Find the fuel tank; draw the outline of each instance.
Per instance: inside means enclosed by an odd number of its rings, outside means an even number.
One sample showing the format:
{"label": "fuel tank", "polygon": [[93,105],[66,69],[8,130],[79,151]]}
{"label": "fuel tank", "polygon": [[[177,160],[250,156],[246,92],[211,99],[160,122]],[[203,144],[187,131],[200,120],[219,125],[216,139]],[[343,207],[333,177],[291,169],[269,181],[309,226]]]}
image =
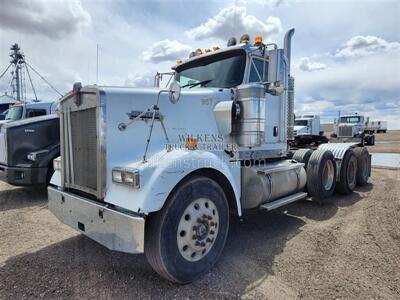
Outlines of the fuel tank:
{"label": "fuel tank", "polygon": [[243,166],[241,172],[242,183],[241,184],[241,206],[245,209],[255,208],[265,203],[270,202],[300,191],[304,189],[307,179],[304,165],[291,160],[283,160],[285,161],[274,162],[270,162],[263,164],[254,165],[249,167]]}

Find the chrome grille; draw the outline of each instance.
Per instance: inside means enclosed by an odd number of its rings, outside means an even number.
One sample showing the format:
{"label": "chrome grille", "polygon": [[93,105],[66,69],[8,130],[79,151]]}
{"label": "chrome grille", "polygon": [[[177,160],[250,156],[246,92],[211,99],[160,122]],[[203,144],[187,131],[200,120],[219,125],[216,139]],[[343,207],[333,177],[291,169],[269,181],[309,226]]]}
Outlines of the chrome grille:
{"label": "chrome grille", "polygon": [[61,101],[60,120],[61,124],[61,137],[62,181],[64,187],[82,191],[93,195],[100,199],[104,199],[105,187],[105,134],[102,132],[99,124],[103,124],[105,106],[100,105],[100,97],[96,90],[87,88],[81,95],[81,102],[79,106],[75,103],[74,95],[71,93],[66,96]]}
{"label": "chrome grille", "polygon": [[74,183],[82,187],[87,187],[94,190],[97,190],[97,144],[96,107],[84,110],[71,112],[71,137],[73,164],[73,169]]}
{"label": "chrome grille", "polygon": [[354,127],[351,126],[340,126],[339,129],[339,136],[342,137],[353,137],[353,132],[352,128]]}

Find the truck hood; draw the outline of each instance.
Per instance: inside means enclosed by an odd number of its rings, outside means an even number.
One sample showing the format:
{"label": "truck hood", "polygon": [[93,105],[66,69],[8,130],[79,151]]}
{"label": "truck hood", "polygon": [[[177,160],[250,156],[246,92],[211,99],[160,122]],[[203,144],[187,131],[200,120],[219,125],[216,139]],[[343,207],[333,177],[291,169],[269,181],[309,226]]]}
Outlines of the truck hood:
{"label": "truck hood", "polygon": [[294,131],[297,133],[295,134],[308,133],[308,126],[304,126],[303,124],[303,126],[297,125],[298,126],[294,126]]}
{"label": "truck hood", "polygon": [[299,131],[303,130],[301,129],[305,129],[308,127],[306,126],[294,126],[294,130]]}
{"label": "truck hood", "polygon": [[[120,163],[130,160],[136,160],[140,161],[143,156],[145,148],[147,136],[149,131],[149,121],[137,121],[129,125],[125,130],[121,131],[118,128],[121,123],[128,124],[130,112],[136,115],[146,110],[157,102],[157,96],[161,89],[153,88],[131,88],[99,87],[100,90],[104,95],[101,101],[105,104],[105,118],[107,149],[107,163]],[[159,111],[163,118],[170,144],[182,144],[182,136],[200,133],[205,134],[219,134],[216,122],[210,122],[209,116],[213,114],[213,110],[216,104],[221,101],[231,100],[230,89],[204,88],[185,89],[181,89],[181,95],[179,101],[175,104],[170,103],[168,93],[161,93],[159,101]],[[160,124],[158,120],[154,127],[151,140],[148,151],[149,156],[164,149],[166,141]],[[133,138],[134,137],[133,143],[126,143]],[[121,148],[119,145],[125,145]]]}
{"label": "truck hood", "polygon": [[[50,119],[58,118],[57,114],[50,114],[52,115],[47,115],[29,118],[22,119],[14,121],[9,121],[5,122],[4,127],[4,128],[8,128],[25,125],[32,124],[36,122],[38,122]],[[1,123],[0,125],[1,127]]]}

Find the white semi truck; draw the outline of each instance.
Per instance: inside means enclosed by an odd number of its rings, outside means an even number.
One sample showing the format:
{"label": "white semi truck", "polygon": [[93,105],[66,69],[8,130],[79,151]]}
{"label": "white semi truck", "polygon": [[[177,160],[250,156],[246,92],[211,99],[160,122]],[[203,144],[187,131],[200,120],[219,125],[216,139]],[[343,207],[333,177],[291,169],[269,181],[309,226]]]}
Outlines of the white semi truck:
{"label": "white semi truck", "polygon": [[181,61],[173,67],[173,80],[170,88],[133,88],[74,85],[74,89],[62,99],[60,105],[61,157],[54,161],[55,172],[48,189],[50,210],[63,222],[110,249],[130,253],[144,253],[154,270],[167,279],[179,283],[188,283],[202,276],[215,264],[222,252],[227,237],[231,214],[241,216],[246,209],[270,210],[310,196],[315,201],[327,201],[335,190],[350,194],[357,184],[365,185],[370,175],[370,159],[368,151],[362,147],[355,148],[355,143],[321,145],[318,150],[302,149],[295,152],[292,159],[288,159],[289,150],[287,141],[293,138],[294,79],[290,74],[290,60],[292,29],[285,34],[284,49],[279,49],[276,44],[264,44],[258,36],[254,45],[246,34],[238,42],[232,37],[225,49],[192,53],[189,59]]}
{"label": "white semi truck", "polygon": [[294,140],[290,142],[292,149],[299,148],[312,147],[316,147],[323,143],[327,143],[328,139],[324,135],[324,133],[321,127],[320,121],[320,117],[317,115],[304,115],[300,116],[295,116],[294,125]]}
{"label": "white semi truck", "polygon": [[345,115],[340,116],[334,120],[334,130],[330,137],[336,138],[340,141],[347,142],[358,142],[361,146],[366,145],[375,145],[375,140],[374,131],[368,126],[369,122],[369,117],[366,117],[357,113],[353,114]]}

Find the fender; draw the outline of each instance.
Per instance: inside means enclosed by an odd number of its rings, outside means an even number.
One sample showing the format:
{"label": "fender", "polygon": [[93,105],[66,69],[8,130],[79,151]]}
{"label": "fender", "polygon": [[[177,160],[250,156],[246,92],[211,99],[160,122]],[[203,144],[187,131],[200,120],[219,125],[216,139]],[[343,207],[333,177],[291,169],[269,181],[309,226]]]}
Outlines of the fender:
{"label": "fender", "polygon": [[140,173],[140,188],[136,190],[128,186],[117,184],[112,182],[111,173],[112,167],[121,167],[122,165],[115,166],[108,166],[107,183],[107,192],[104,200],[109,203],[118,205],[133,211],[143,213],[148,213],[160,210],[164,204],[174,187],[184,178],[194,171],[206,168],[216,170],[223,174],[231,185],[235,195],[235,200],[239,216],[241,215],[240,192],[240,167],[237,162],[230,162],[227,158],[228,156],[223,152],[214,153],[210,152],[182,150],[176,150],[169,152],[163,151],[151,157],[150,163],[129,163],[122,166],[139,169]]}
{"label": "fender", "polygon": [[57,157],[60,156],[60,143],[55,144],[43,150],[47,150],[46,154],[42,157],[38,163],[38,166],[41,167],[48,167],[52,160]]}

